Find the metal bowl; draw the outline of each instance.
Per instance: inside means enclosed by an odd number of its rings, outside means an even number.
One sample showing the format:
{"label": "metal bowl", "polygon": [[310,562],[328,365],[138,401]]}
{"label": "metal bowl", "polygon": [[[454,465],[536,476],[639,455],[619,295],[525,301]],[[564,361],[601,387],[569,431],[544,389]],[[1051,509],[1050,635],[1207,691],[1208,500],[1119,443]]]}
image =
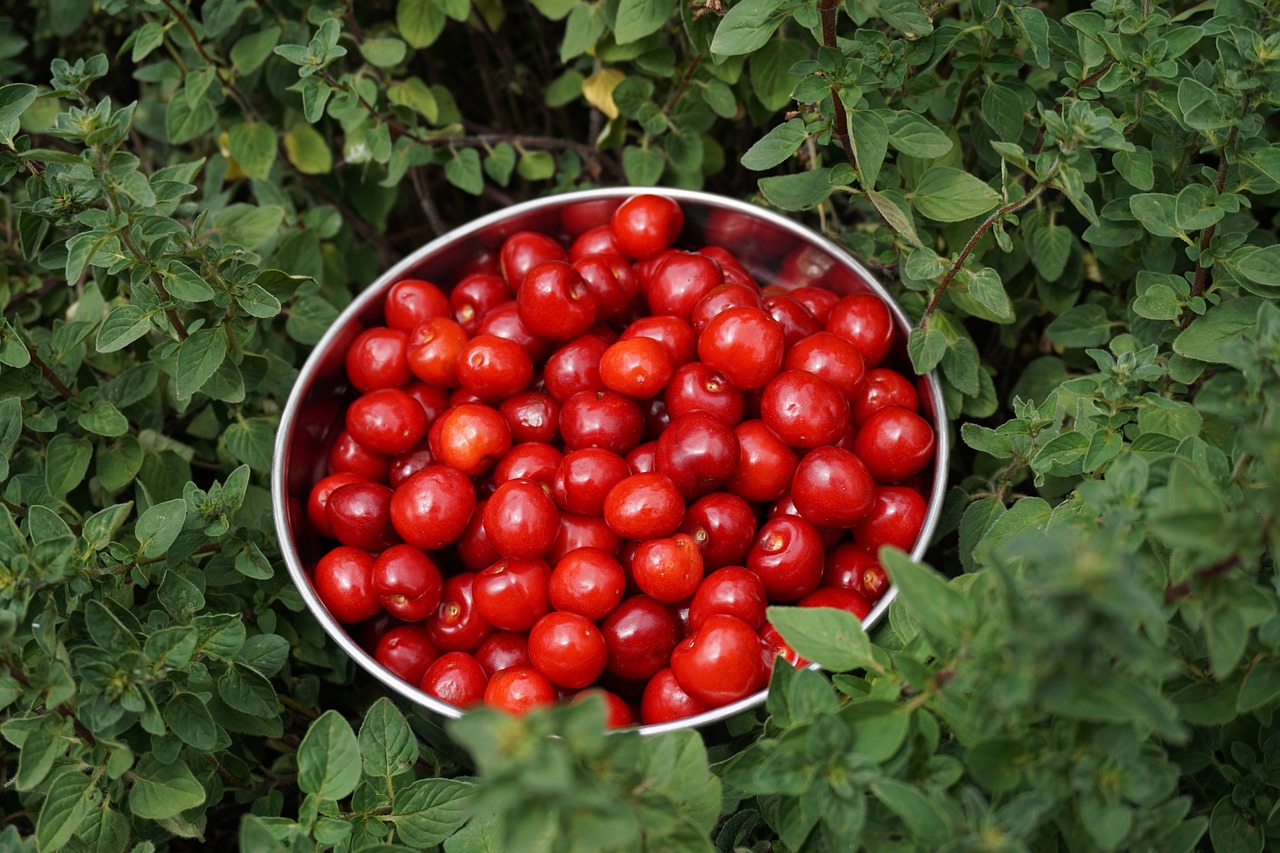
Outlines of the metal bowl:
{"label": "metal bowl", "polygon": [[[607,223],[612,210],[639,189],[626,186],[568,193],[522,203],[485,216],[428,243],[385,272],[341,313],[307,359],[284,408],[275,444],[272,475],[272,497],[276,529],[287,568],[304,601],[326,632],[354,661],[393,692],[440,718],[458,718],[464,710],[437,699],[386,670],[329,614],[313,588],[309,571],[327,547],[307,526],[305,507],[311,487],[326,472],[328,448],[341,430],[346,407],[357,395],[345,375],[345,352],[363,329],[382,323],[383,298],[394,283],[405,278],[425,279],[447,289],[477,256],[498,250],[505,238],[520,230],[538,230],[568,239],[594,225]],[[789,285],[814,284],[841,294],[871,291],[886,300],[900,332],[886,363],[911,375],[904,342],[911,325],[902,310],[866,268],[826,238],[775,212],[730,198],[697,191],[662,188],[661,193],[681,203],[686,219],[678,246],[693,249],[712,243],[728,247],[762,285],[783,278]],[[929,513],[911,556],[920,558],[933,534],[942,509],[949,450],[945,411],[937,379],[931,373],[922,379],[921,407],[936,432],[934,463],[924,471]],[[767,691],[761,691],[737,702],[679,721],[637,727],[646,735],[690,727],[731,730],[734,719],[763,705]],[[862,623],[869,628],[884,616],[899,590],[891,585]]]}

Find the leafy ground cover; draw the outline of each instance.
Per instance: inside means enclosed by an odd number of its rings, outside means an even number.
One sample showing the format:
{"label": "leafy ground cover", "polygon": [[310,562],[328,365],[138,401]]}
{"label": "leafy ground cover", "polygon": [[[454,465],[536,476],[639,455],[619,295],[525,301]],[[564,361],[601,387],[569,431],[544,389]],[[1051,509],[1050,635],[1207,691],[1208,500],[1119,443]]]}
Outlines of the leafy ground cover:
{"label": "leafy ground cover", "polygon": [[[1274,0],[1048,2],[764,0],[381,0],[360,4],[282,0],[66,0],[0,19],[0,541],[0,843],[8,850],[307,849],[583,850],[1263,850],[1280,837],[1280,635],[1275,562],[1280,484],[1280,247],[1277,243],[1279,34]],[[910,357],[941,375],[958,437],[944,522],[925,567],[889,551],[882,558],[903,595],[871,637],[829,612],[775,614],[785,636],[836,675],[779,669],[762,719],[727,748],[690,733],[648,739],[600,734],[601,709],[589,703],[518,721],[480,712],[444,730],[398,709],[325,640],[278,563],[266,487],[275,422],[301,359],[353,293],[429,236],[513,201],[572,188],[621,183],[701,187],[791,211],[877,269],[916,322]]]}

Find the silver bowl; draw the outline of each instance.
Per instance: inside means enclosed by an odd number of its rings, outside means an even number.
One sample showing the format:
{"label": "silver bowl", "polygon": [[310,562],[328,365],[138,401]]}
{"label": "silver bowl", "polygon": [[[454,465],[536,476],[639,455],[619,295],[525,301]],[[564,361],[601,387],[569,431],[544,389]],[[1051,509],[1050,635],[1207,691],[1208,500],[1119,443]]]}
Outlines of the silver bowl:
{"label": "silver bowl", "polygon": [[[496,251],[507,236],[521,230],[535,230],[567,237],[593,225],[606,223],[613,208],[641,189],[616,187],[568,193],[517,204],[477,219],[426,244],[381,275],[341,313],[307,359],[284,408],[275,443],[271,484],[275,525],[286,566],[307,607],[328,635],[362,668],[383,683],[387,689],[439,718],[458,718],[465,712],[407,683],[379,664],[327,611],[314,590],[308,571],[323,553],[325,546],[307,526],[305,508],[311,486],[326,473],[328,448],[342,428],[345,408],[357,394],[345,377],[345,353],[356,336],[367,327],[381,324],[383,299],[392,285],[403,278],[425,279],[446,290],[479,254]],[[681,203],[686,222],[678,246],[693,249],[712,243],[729,248],[762,285],[774,280],[785,258],[788,275],[842,294],[871,291],[887,301],[900,332],[886,363],[911,374],[904,341],[911,326],[905,314],[870,271],[830,241],[810,229],[772,211],[733,199],[696,190],[653,189]],[[921,408],[934,427],[936,446],[933,464],[924,472],[929,511],[911,556],[919,560],[931,539],[942,510],[949,455],[949,440],[941,391],[935,375],[923,377]],[[736,702],[679,721],[637,727],[643,735],[696,727],[713,740],[713,729],[735,735],[734,719],[763,705],[768,691],[764,690]],[[891,585],[862,623],[869,628],[883,618],[899,589]]]}

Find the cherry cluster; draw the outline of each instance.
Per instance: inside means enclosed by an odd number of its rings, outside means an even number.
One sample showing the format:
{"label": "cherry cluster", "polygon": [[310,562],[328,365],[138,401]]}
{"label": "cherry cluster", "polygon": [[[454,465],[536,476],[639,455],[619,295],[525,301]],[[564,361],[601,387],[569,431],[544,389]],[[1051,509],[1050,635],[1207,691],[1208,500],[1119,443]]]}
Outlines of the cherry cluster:
{"label": "cherry cluster", "polygon": [[874,554],[884,544],[913,548],[927,514],[920,477],[934,456],[934,436],[911,379],[882,365],[896,337],[892,314],[873,292],[840,296],[816,282],[797,287],[782,274],[763,288],[723,245],[676,249],[685,215],[677,202],[658,194],[638,194],[580,225],[565,242],[535,230],[513,233],[495,254],[479,256],[448,292],[426,281],[402,279],[390,288],[384,304],[385,325],[364,329],[346,352],[347,377],[358,392],[329,454],[330,473],[313,485],[306,512],[315,534],[338,543],[317,561],[311,577],[321,601],[392,673],[459,708],[481,702],[518,714],[536,705],[602,692],[613,727],[676,720],[745,698],[764,687],[778,653],[800,662],[765,619],[769,603],[838,607],[864,618],[889,584]]}

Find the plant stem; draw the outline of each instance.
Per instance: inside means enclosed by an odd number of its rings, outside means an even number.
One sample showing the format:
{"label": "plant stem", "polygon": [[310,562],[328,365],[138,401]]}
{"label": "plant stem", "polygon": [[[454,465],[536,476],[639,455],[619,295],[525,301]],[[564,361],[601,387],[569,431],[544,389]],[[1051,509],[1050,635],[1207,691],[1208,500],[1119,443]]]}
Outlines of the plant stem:
{"label": "plant stem", "polygon": [[[834,112],[833,135],[839,140],[849,162],[857,172],[858,167],[855,152],[849,135],[847,114],[836,84],[831,84],[830,89],[832,96]],[[823,45],[834,50],[837,46],[836,28],[839,0],[819,0],[818,9],[820,13]]]}
{"label": "plant stem", "polygon": [[1023,198],[1000,207],[983,222],[969,239],[952,265],[944,275],[918,325],[922,329],[926,327],[928,319],[936,309],[944,292],[983,236],[1003,217],[1022,209],[1031,203],[1046,187],[1056,173],[1059,163],[1055,162],[1047,175],[1030,189]]}
{"label": "plant stem", "polygon": [[[1216,230],[1216,223],[1207,227],[1203,230],[1199,244],[1199,252],[1190,296],[1194,298],[1203,296],[1208,282],[1208,269],[1203,262],[1203,255],[1208,249]],[[1224,189],[1229,168],[1228,155],[1234,148],[1238,138],[1239,124],[1232,127],[1220,152],[1220,158],[1215,183],[1216,194],[1221,195]],[[1184,309],[1179,326],[1184,329],[1192,322],[1196,315],[1189,306]],[[1248,98],[1244,102],[1242,112],[1248,109]]]}
{"label": "plant stem", "polygon": [[[171,298],[158,271],[133,237],[130,223],[124,214],[115,188],[107,181],[107,197],[112,213],[125,218],[125,224],[117,233],[138,263],[144,265],[147,269],[151,280],[163,302],[172,302]],[[180,340],[186,340],[189,336],[186,328],[173,305],[165,308],[165,313]],[[106,169],[104,161],[103,166],[104,173]]]}
{"label": "plant stem", "polygon": [[32,362],[37,365],[45,378],[55,389],[60,395],[67,399],[73,399],[78,396],[75,391],[69,388],[56,374],[53,370],[38,354],[36,348],[29,343],[24,342]]}
{"label": "plant stem", "polygon": [[1202,582],[1224,574],[1239,565],[1241,561],[1239,554],[1233,554],[1207,567],[1196,572],[1193,578],[1178,583],[1165,588],[1164,599],[1165,604],[1171,604],[1190,594],[1192,580]]}

